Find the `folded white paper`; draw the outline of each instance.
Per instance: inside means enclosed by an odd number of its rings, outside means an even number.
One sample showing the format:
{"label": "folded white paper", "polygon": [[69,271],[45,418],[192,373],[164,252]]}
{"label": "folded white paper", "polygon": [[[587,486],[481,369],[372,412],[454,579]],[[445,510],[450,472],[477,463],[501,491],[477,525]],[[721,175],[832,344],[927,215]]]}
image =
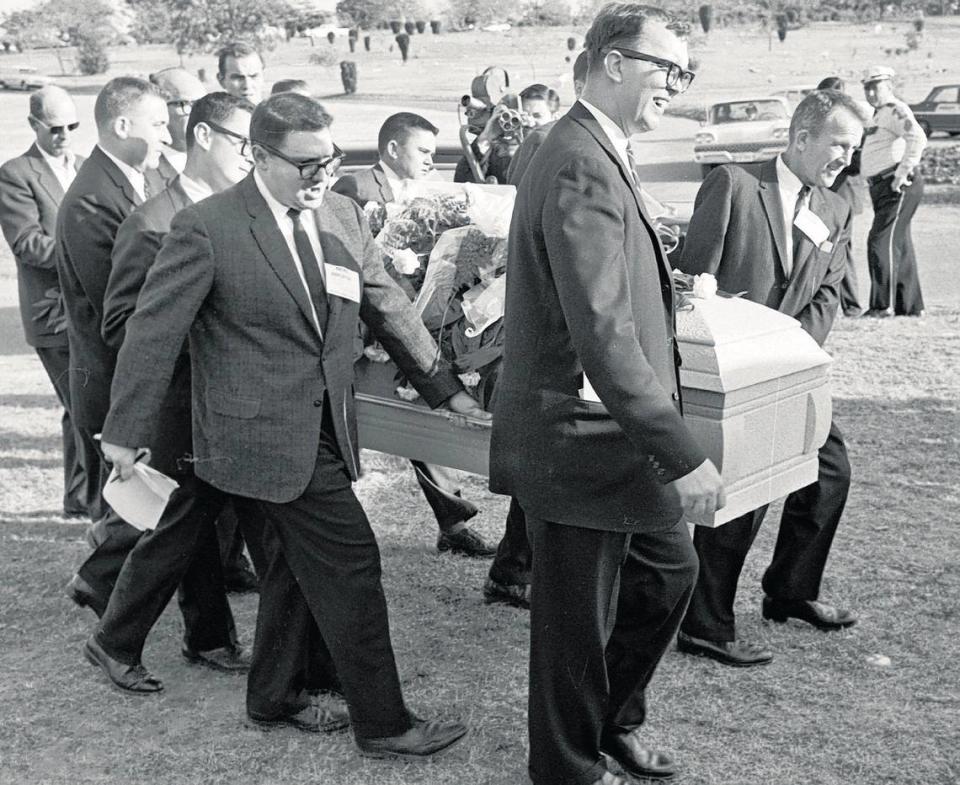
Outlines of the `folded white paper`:
{"label": "folded white paper", "polygon": [[172,492],[179,487],[177,482],[142,462],[134,463],[132,477],[122,482],[119,477],[115,466],[111,472],[103,492],[103,496],[117,514],[125,521],[141,531],[154,529],[163,513]]}

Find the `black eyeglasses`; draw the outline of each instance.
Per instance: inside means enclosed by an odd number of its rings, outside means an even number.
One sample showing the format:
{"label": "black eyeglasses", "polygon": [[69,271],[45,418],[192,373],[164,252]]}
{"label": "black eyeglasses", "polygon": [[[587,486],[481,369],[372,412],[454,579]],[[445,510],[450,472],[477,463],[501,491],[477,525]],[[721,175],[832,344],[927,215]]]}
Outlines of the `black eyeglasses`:
{"label": "black eyeglasses", "polygon": [[67,131],[72,132],[77,130],[80,124],[78,121],[64,125],[59,125],[53,126],[49,125],[35,116],[31,115],[29,117],[42,126],[53,135],[60,135]]}
{"label": "black eyeglasses", "polygon": [[684,69],[679,65],[671,61],[626,48],[617,46],[611,48],[607,51],[616,51],[626,58],[648,62],[661,67],[666,70],[666,87],[681,93],[687,90],[695,77],[695,73]]}
{"label": "black eyeglasses", "polygon": [[190,112],[194,104],[194,100],[174,100],[170,101],[167,101],[167,106],[176,110],[177,113],[181,115],[188,115]]}
{"label": "black eyeglasses", "polygon": [[223,127],[211,121],[206,120],[202,122],[216,132],[235,139],[240,142],[238,148],[241,155],[246,157],[250,153],[252,146],[252,142],[248,137]]}
{"label": "black eyeglasses", "polygon": [[337,172],[346,156],[344,152],[334,143],[333,147],[334,151],[332,156],[319,159],[300,161],[293,159],[271,146],[258,141],[257,144],[298,169],[299,175],[302,180],[313,180],[322,169],[328,176],[332,176]]}

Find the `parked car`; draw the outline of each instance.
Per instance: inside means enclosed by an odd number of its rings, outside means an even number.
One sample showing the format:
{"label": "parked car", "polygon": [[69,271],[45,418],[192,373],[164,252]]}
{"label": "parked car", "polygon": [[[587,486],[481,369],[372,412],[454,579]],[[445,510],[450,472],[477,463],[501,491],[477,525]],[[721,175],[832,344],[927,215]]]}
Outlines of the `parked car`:
{"label": "parked car", "polygon": [[39,89],[52,84],[51,78],[38,73],[36,68],[28,66],[2,66],[0,70],[0,88],[26,90],[32,90]]}
{"label": "parked car", "polygon": [[933,133],[939,131],[946,132],[953,136],[960,134],[960,84],[935,86],[924,100],[919,103],[909,105],[919,124],[928,137]]}
{"label": "parked car", "polygon": [[807,95],[815,90],[817,86],[808,85],[804,86],[791,86],[780,90],[774,91],[771,95],[785,98],[791,111],[795,110],[797,106]]}
{"label": "parked car", "polygon": [[714,166],[726,163],[748,163],[771,159],[787,148],[791,111],[786,98],[779,96],[766,96],[757,98],[719,102],[711,105],[707,111],[705,124],[695,136],[694,159],[700,164],[705,177]]}

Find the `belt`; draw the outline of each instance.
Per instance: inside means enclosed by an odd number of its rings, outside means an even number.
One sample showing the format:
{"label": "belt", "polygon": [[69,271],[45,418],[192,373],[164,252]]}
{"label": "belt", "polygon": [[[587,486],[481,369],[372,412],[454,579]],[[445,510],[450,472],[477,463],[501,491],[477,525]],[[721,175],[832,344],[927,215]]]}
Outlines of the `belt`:
{"label": "belt", "polygon": [[867,178],[869,184],[873,185],[885,179],[893,176],[897,168],[897,164]]}

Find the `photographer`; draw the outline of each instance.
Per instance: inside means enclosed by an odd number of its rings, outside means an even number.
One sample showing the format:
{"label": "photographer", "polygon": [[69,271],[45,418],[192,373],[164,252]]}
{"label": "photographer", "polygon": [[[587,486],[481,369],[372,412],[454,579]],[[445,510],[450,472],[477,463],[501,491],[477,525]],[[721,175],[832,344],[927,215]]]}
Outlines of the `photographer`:
{"label": "photographer", "polygon": [[[511,97],[505,96],[494,108],[483,128],[470,145],[472,151],[486,182],[509,183],[508,172],[511,161],[523,140],[525,130],[539,127],[555,120],[559,109],[559,96],[556,91],[542,84],[532,84],[519,93],[519,107],[515,109],[509,106]],[[466,154],[458,163],[454,177],[454,182],[478,182]]]}

